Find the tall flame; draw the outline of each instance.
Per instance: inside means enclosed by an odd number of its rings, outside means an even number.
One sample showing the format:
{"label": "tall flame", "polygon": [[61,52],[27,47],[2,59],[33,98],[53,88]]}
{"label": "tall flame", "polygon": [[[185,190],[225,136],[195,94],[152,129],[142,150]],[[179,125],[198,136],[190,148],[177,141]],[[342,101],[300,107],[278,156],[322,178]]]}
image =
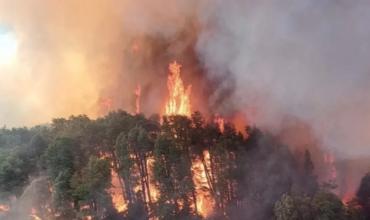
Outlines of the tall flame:
{"label": "tall flame", "polygon": [[168,99],[165,106],[165,115],[178,115],[191,116],[191,106],[190,99],[191,89],[191,85],[187,85],[186,90],[184,84],[181,78],[180,73],[181,65],[175,61],[172,63],[170,63],[169,68],[170,73],[169,74],[167,84],[169,95]]}

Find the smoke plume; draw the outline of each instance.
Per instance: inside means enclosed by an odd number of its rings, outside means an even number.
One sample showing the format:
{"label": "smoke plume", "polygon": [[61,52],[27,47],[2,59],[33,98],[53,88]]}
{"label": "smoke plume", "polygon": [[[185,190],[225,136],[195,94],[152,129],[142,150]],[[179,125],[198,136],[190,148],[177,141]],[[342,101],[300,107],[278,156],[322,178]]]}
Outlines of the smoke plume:
{"label": "smoke plume", "polygon": [[119,107],[134,113],[135,99],[134,91],[139,83],[142,89],[141,99],[143,112],[147,114],[162,112],[166,91],[167,64],[176,59],[183,65],[182,74],[186,84],[193,84],[193,109],[223,114],[243,113],[250,123],[267,129],[278,134],[287,120],[294,126],[301,126],[291,122],[291,118],[296,118],[312,129],[313,142],[342,158],[353,158],[370,156],[370,65],[367,59],[370,55],[370,30],[368,26],[370,3],[364,0],[357,1],[331,0],[295,1],[291,0],[275,1],[262,0],[208,1],[185,0],[135,1],[92,0],[87,3],[82,1],[0,0],[0,26],[15,34],[19,43],[16,62],[11,65],[0,66],[0,123],[9,126],[31,125],[48,122],[51,118],[83,113],[95,117]]}
{"label": "smoke plume", "polygon": [[248,115],[253,122],[270,129],[279,129],[287,116],[297,117],[312,126],[316,135],[321,139],[325,147],[344,157],[370,155],[370,86],[369,63],[367,59],[370,54],[370,45],[366,42],[370,35],[368,24],[370,4],[366,1],[296,1],[286,0],[284,1],[234,1],[226,3],[222,1],[214,1],[208,10],[200,15],[201,25],[205,27],[199,36],[197,47],[200,56],[210,76],[227,75],[234,78],[236,89],[231,99],[238,109],[252,109],[252,114]]}

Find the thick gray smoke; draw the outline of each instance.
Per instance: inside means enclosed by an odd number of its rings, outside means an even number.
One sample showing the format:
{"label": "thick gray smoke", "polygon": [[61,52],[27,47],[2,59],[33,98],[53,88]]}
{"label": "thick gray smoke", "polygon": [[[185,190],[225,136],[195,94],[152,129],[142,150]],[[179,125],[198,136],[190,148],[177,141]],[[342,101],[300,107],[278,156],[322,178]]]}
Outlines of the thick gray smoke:
{"label": "thick gray smoke", "polygon": [[370,29],[368,23],[370,16],[370,1],[323,0],[303,1],[286,0],[282,1],[254,1],[250,0],[227,1],[215,0],[200,16],[201,25],[205,28],[200,33],[197,49],[210,77],[227,74],[235,79],[236,89],[232,100],[241,110],[245,109],[252,123],[272,129],[279,129],[286,116],[293,116],[305,121],[313,127],[314,131],[325,147],[343,157],[349,157],[370,155],[370,60]]}

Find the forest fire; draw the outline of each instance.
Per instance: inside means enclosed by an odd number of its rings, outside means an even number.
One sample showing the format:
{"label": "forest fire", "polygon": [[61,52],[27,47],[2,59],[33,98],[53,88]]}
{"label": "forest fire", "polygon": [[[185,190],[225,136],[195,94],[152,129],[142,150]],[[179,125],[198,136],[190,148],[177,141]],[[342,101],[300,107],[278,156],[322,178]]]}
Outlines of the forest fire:
{"label": "forest fire", "polygon": [[71,220],[122,220],[186,220],[347,219],[370,219],[370,79],[367,59],[370,55],[366,13],[370,8],[368,2],[306,1],[203,1],[89,1],[87,5],[77,1],[47,1],[43,4],[13,4],[11,0],[0,0],[0,142],[0,220]]}
{"label": "forest fire", "polygon": [[169,64],[169,73],[168,77],[167,84],[169,95],[165,105],[165,115],[178,115],[191,116],[191,105],[190,101],[191,89],[191,84],[185,87],[183,82],[181,78],[181,65],[175,61]]}

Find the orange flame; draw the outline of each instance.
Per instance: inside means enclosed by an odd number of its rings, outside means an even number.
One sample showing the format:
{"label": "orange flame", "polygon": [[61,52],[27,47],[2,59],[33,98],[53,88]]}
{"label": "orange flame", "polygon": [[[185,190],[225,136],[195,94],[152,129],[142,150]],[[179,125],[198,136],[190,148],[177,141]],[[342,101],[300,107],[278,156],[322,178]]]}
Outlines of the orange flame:
{"label": "orange flame", "polygon": [[225,126],[225,122],[224,118],[218,115],[216,115],[215,120],[214,120],[217,125],[218,125],[219,129],[221,132],[222,133],[224,132]]}
{"label": "orange flame", "polygon": [[[203,217],[208,217],[213,211],[214,204],[214,200],[209,190],[204,190],[210,188],[209,184],[208,184],[206,172],[205,168],[200,160],[201,159],[196,159],[192,164],[193,180],[195,185],[196,195],[196,203],[198,211],[199,214]],[[210,165],[210,156],[208,151],[204,151],[203,153],[207,167],[211,166]]]}
{"label": "orange flame", "polygon": [[125,201],[121,183],[119,179],[120,178],[117,173],[112,167],[111,169],[111,174],[112,178],[111,183],[111,187],[109,190],[112,200],[112,202],[115,208],[118,212],[122,212],[126,210],[127,210],[127,202]]}
{"label": "orange flame", "polygon": [[135,110],[136,114],[139,114],[140,112],[140,107],[141,91],[141,86],[139,85],[138,84],[135,90],[136,101],[135,104],[136,109]]}
{"label": "orange flame", "polygon": [[175,61],[169,65],[169,69],[170,73],[168,77],[167,85],[169,92],[169,96],[165,106],[165,115],[178,115],[191,116],[191,106],[190,99],[191,89],[191,85],[186,86],[186,90],[181,78],[180,73],[181,65]]}
{"label": "orange flame", "polygon": [[[111,166],[111,185],[108,191],[109,191],[114,208],[119,212],[122,212],[127,210],[127,203],[124,197],[123,187],[121,182],[120,177],[114,168],[113,169],[114,165],[112,161]],[[109,153],[99,152],[99,158],[102,159],[110,158],[110,157]]]}
{"label": "orange flame", "polygon": [[8,212],[10,209],[11,208],[7,205],[0,204],[0,212]]}
{"label": "orange flame", "polygon": [[154,163],[155,162],[154,158],[150,157],[147,161],[147,165],[149,169],[149,182],[150,196],[151,200],[154,202],[158,201],[160,195],[159,191],[156,186],[153,182],[154,181],[150,181],[150,180],[154,179],[153,169]]}

